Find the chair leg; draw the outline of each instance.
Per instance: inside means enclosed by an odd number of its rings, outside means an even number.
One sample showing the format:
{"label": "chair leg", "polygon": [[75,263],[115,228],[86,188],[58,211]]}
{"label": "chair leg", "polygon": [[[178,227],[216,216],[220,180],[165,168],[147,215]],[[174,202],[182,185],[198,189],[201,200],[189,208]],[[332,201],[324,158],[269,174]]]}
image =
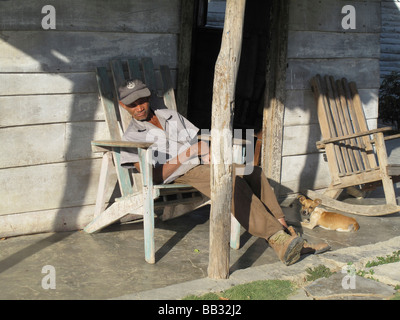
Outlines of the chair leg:
{"label": "chair leg", "polygon": [[389,204],[397,205],[397,202],[394,187],[392,179],[390,176],[383,176],[382,178],[382,182],[384,190],[385,197],[386,199],[386,203]]}
{"label": "chair leg", "polygon": [[367,192],[364,191],[355,187],[356,186],[350,186],[352,187],[347,187],[346,190],[347,194],[348,194],[358,199],[362,199],[366,197]]}
{"label": "chair leg", "polygon": [[143,218],[144,230],[144,239],[145,259],[148,263],[153,264],[155,263],[155,254],[154,231],[154,209],[153,188],[152,165],[151,158],[152,160],[152,153],[151,149],[144,150],[139,148],[138,150],[140,161],[140,165],[143,177],[143,188],[144,214]]}
{"label": "chair leg", "polygon": [[230,245],[232,249],[239,249],[240,245],[240,231],[241,225],[233,215],[231,215],[231,228]]}
{"label": "chair leg", "polygon": [[154,264],[155,262],[155,253],[154,230],[154,204],[152,195],[147,192],[147,196],[145,193],[145,201],[143,221],[144,227],[144,239],[145,259],[147,263]]}
{"label": "chair leg", "polygon": [[374,135],[376,151],[378,159],[381,172],[381,177],[387,204],[397,205],[396,197],[393,182],[391,176],[388,175],[386,169],[388,165],[386,145],[385,144],[383,133],[375,133]]}
{"label": "chair leg", "polygon": [[333,199],[337,199],[343,191],[343,188],[339,189],[327,188],[329,189],[325,190],[324,195],[325,195]]}
{"label": "chair leg", "polygon": [[100,176],[99,181],[95,208],[94,217],[97,217],[100,213],[104,211],[105,207],[105,201],[106,203],[105,196],[106,188],[109,169],[112,162],[112,154],[109,152],[103,153],[101,168]]}

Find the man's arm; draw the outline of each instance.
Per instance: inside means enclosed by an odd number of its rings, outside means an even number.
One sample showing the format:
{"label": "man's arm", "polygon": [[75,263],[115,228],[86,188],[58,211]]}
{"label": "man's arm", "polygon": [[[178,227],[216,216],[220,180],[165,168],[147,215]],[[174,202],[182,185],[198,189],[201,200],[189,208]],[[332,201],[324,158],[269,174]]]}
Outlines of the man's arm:
{"label": "man's arm", "polygon": [[[164,164],[153,169],[153,180],[155,184],[159,184],[163,182],[184,163],[195,157],[201,155],[203,163],[209,163],[209,151],[208,144],[202,140],[197,143],[192,145],[187,149],[181,153],[176,157],[170,160]],[[140,172],[140,163],[134,163],[135,168]]]}

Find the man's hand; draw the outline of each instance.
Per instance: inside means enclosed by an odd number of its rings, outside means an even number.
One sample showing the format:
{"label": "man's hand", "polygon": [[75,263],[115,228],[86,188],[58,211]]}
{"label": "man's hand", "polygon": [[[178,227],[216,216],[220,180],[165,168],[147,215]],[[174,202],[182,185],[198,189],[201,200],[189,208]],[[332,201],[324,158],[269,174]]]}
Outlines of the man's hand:
{"label": "man's hand", "polygon": [[285,218],[281,218],[277,220],[285,227],[288,228],[288,226],[285,220]]}
{"label": "man's hand", "polygon": [[182,153],[178,156],[179,160],[180,163],[184,163],[189,160],[194,158],[197,157],[201,158],[202,162],[202,163],[207,164],[210,162],[210,155],[208,143],[204,141],[199,141],[199,142],[192,145],[184,152]]}
{"label": "man's hand", "polygon": [[[198,143],[191,145],[188,149],[184,151],[176,157],[172,159],[166,163],[154,169],[153,170],[153,180],[155,184],[159,184],[166,180],[178,167],[187,162],[196,157],[200,157],[203,164],[210,164],[210,155],[209,150],[208,143],[203,141],[199,141]],[[140,173],[140,167],[139,163],[134,163],[136,168]]]}
{"label": "man's hand", "polygon": [[202,164],[209,164],[210,162],[210,151],[208,143],[204,141],[199,141],[198,146],[198,154],[201,160]]}

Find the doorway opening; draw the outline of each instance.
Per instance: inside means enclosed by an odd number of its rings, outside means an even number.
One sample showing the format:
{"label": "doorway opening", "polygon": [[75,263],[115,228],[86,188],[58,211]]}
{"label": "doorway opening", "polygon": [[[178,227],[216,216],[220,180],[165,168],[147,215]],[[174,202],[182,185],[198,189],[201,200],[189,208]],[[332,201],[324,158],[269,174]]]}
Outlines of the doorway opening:
{"label": "doorway opening", "polygon": [[[257,133],[261,128],[264,103],[264,93],[266,86],[266,76],[267,62],[270,43],[271,1],[246,0],[241,57],[236,87],[235,100],[234,129],[254,129]],[[226,0],[197,0],[196,5],[193,32],[190,80],[188,106],[188,119],[200,129],[210,129],[214,71],[216,61],[220,50],[225,13]]]}

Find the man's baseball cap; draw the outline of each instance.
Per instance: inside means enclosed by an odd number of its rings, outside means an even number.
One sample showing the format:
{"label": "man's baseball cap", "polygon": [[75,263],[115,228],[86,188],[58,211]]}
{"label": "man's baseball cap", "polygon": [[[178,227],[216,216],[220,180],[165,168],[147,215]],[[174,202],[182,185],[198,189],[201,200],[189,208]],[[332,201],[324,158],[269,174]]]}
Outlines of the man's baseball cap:
{"label": "man's baseball cap", "polygon": [[136,79],[134,80],[127,80],[126,84],[122,86],[119,87],[119,92],[120,100],[123,104],[128,105],[132,103],[141,98],[148,97],[152,94],[151,93],[150,91],[147,87],[141,80]]}

